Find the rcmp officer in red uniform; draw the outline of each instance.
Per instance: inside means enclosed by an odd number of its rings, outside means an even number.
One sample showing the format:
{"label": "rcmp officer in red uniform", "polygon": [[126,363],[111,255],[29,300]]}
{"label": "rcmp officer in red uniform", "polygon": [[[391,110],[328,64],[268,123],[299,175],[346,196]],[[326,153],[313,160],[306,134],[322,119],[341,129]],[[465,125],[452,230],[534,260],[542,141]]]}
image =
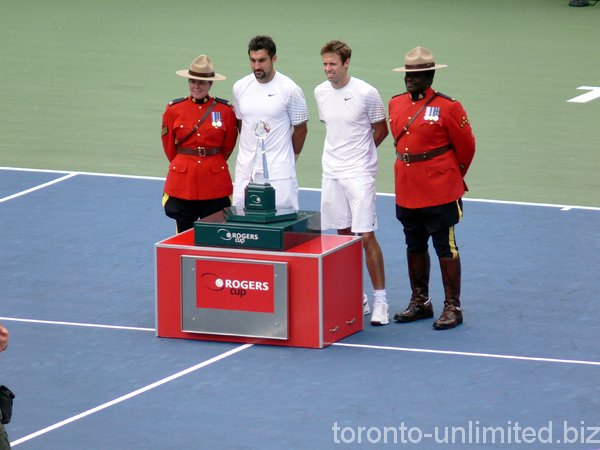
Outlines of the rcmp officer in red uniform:
{"label": "rcmp officer in red uniform", "polygon": [[221,210],[231,205],[232,183],[227,161],[235,146],[238,134],[236,118],[232,106],[228,101],[210,96],[209,91],[214,81],[225,80],[224,76],[214,72],[211,60],[205,55],[201,55],[190,64],[189,69],[179,70],[175,74],[188,79],[190,96],[170,101],[162,117],[162,142],[165,153],[170,163],[164,190],[163,205],[167,216],[176,220],[178,233],[191,228],[196,220]]}
{"label": "rcmp officer in red uniform", "polygon": [[462,217],[462,197],[466,189],[463,179],[469,168],[475,152],[475,141],[466,112],[459,102],[431,88],[436,70],[448,66],[435,64],[433,54],[423,47],[416,47],[405,55],[405,66],[392,70],[405,73],[404,80],[407,92],[393,97],[389,103],[389,117],[396,153],[395,168],[396,216],[403,226],[407,248],[408,269],[412,295],[408,307],[394,316],[396,322],[409,322],[433,317],[433,309],[429,295],[430,260],[428,250],[428,241],[430,236],[439,260],[445,294],[445,300],[443,312],[433,325],[435,329],[447,329],[455,327],[463,322],[460,299],[461,277],[461,263],[453,229]]}

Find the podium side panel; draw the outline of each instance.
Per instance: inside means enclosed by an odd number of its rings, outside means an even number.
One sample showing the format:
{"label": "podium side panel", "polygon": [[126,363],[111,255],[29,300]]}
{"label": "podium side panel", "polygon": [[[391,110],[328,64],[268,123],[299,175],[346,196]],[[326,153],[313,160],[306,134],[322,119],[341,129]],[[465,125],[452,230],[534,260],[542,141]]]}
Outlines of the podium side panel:
{"label": "podium side panel", "polygon": [[181,286],[179,281],[181,276],[181,250],[169,248],[160,247],[156,249],[156,287],[157,293],[156,306],[157,324],[156,335],[160,337],[181,337],[180,321],[181,313]]}
{"label": "podium side panel", "polygon": [[362,281],[363,277],[362,272],[363,267],[362,258],[362,240],[357,240],[323,257],[322,277],[323,281],[323,345],[327,346],[363,329],[362,292],[363,292]]}

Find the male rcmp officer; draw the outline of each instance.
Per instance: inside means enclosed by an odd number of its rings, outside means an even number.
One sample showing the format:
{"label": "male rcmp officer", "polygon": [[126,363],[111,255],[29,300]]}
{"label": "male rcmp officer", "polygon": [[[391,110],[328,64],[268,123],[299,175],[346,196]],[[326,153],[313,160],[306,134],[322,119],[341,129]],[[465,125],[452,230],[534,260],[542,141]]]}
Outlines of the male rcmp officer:
{"label": "male rcmp officer", "polygon": [[404,80],[407,92],[393,97],[389,103],[389,119],[397,156],[395,167],[396,216],[403,225],[407,249],[408,270],[412,294],[408,307],[394,316],[396,322],[409,322],[433,317],[433,309],[429,295],[430,260],[428,250],[428,241],[430,236],[439,260],[445,294],[444,308],[440,318],[433,323],[435,329],[446,329],[455,327],[463,322],[460,299],[461,277],[461,263],[453,229],[462,217],[462,197],[467,187],[463,180],[474,156],[475,140],[465,111],[459,102],[431,88],[436,70],[448,66],[435,64],[433,53],[422,47],[417,47],[405,54],[405,66],[392,70],[406,73]]}

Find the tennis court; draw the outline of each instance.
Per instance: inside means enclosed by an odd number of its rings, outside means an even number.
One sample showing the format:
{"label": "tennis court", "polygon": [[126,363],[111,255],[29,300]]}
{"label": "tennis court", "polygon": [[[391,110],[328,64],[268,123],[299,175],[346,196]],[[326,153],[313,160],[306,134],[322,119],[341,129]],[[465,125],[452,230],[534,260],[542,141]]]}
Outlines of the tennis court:
{"label": "tennis court", "polygon": [[[45,2],[6,0],[0,9],[0,320],[11,332],[10,348],[0,356],[0,382],[16,391],[15,412],[7,430],[14,449],[202,449],[457,448],[600,448],[598,387],[600,366],[598,314],[600,283],[600,126],[600,100],[592,97],[600,82],[600,61],[595,44],[600,8],[569,8],[566,0],[490,1],[454,0],[303,3],[289,1],[249,3],[236,0],[215,4],[180,1]],[[167,101],[187,93],[174,73],[200,53],[208,53],[227,80],[214,87],[214,94],[229,99],[233,82],[248,72],[245,47],[250,36],[271,33],[279,47],[278,69],[294,78],[305,91],[310,110],[309,136],[298,166],[302,209],[318,210],[323,127],[318,122],[311,89],[323,79],[318,53],[323,43],[332,38],[346,39],[354,51],[350,73],[377,86],[385,102],[401,89],[401,79],[391,72],[414,45],[428,46],[449,69],[436,75],[435,87],[460,99],[469,113],[479,147],[467,183],[464,220],[456,229],[463,262],[464,325],[446,332],[433,331],[430,321],[371,327],[323,350],[155,338],[154,244],[174,233],[174,224],[164,216],[160,202],[166,162],[160,146],[160,116]],[[384,255],[391,312],[404,308],[409,297],[402,231],[394,216],[391,142],[385,141],[380,148],[378,236]],[[439,273],[433,266],[431,287],[437,316],[443,296]],[[589,92],[588,101],[569,101]]]}

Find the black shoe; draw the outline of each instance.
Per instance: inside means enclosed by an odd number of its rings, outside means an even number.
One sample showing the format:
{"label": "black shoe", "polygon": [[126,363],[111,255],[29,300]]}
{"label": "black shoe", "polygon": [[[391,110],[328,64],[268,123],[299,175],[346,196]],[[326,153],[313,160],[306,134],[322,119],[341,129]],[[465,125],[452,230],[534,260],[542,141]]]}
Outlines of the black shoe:
{"label": "black shoe", "polygon": [[437,330],[444,330],[453,328],[463,323],[463,317],[461,308],[459,306],[451,305],[445,305],[444,309],[439,319],[434,322],[433,327]]}
{"label": "black shoe", "polygon": [[427,298],[426,299],[420,298],[412,298],[407,308],[402,312],[396,313],[394,316],[394,321],[404,323],[425,319],[432,318],[434,313],[432,308],[431,299]]}
{"label": "black shoe", "polygon": [[570,0],[569,2],[569,6],[576,7],[583,7],[588,6],[590,5],[588,0]]}

